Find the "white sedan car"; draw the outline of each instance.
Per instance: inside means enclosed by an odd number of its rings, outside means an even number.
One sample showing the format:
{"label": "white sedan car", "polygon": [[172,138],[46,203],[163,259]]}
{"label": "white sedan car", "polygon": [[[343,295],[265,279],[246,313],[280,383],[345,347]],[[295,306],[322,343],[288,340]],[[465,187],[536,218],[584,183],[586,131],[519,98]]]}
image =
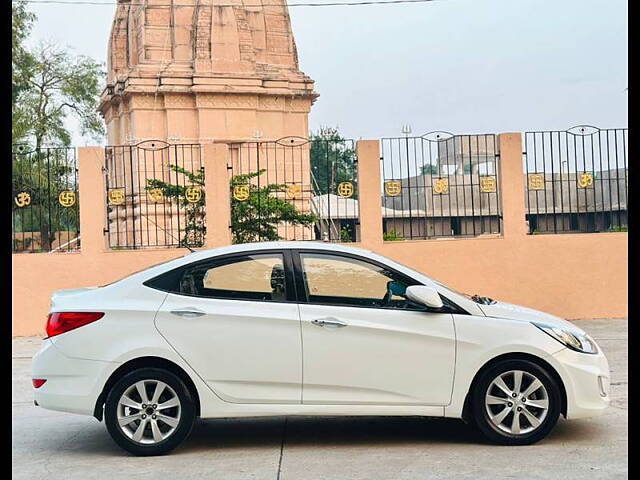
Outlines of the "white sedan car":
{"label": "white sedan car", "polygon": [[172,450],[188,436],[196,418],[273,416],[278,415],[384,415],[453,417],[475,424],[491,441],[511,445],[531,444],[548,435],[562,413],[568,419],[597,415],[609,406],[609,371],[607,359],[591,337],[571,323],[545,313],[481,297],[462,295],[418,272],[372,252],[324,243],[279,242],[241,245],[194,253],[147,269],[107,286],[59,291],[53,295],[43,346],[33,360],[33,382],[36,404],[44,408],[104,418],[109,433],[117,444],[136,455],[158,455]]}

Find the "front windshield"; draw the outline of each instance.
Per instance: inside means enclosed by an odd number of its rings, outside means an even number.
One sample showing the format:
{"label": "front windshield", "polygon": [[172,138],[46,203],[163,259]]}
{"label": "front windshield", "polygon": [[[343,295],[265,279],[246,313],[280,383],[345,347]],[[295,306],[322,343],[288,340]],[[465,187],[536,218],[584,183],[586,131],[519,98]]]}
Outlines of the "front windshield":
{"label": "front windshield", "polygon": [[[472,295],[458,291],[430,277],[426,277],[431,281],[440,287],[454,294],[462,297],[472,301],[479,304],[490,305],[497,303],[494,299],[484,296],[480,296],[476,294]],[[418,271],[406,265],[396,261],[392,260],[395,264],[405,268],[410,271],[415,273],[416,275],[425,276],[425,275]],[[381,260],[385,260],[383,256]],[[387,257],[386,261],[390,261]]]}
{"label": "front windshield", "polygon": [[439,286],[456,294],[467,298],[472,299],[472,296],[466,293],[463,293],[456,290],[446,285],[445,285],[438,281],[432,279],[433,282]]}
{"label": "front windshield", "polygon": [[435,280],[431,280],[436,284],[452,292],[471,300],[476,303],[486,305],[492,305],[498,303],[494,299],[484,296],[480,296],[477,294],[471,295],[454,290],[447,286]]}
{"label": "front windshield", "polygon": [[[472,296],[468,294],[459,292],[446,285],[445,285],[440,282],[429,277],[429,280],[441,287],[453,293],[464,297],[472,300]],[[422,273],[407,265],[397,261],[393,260],[394,263],[420,275],[425,276]]]}

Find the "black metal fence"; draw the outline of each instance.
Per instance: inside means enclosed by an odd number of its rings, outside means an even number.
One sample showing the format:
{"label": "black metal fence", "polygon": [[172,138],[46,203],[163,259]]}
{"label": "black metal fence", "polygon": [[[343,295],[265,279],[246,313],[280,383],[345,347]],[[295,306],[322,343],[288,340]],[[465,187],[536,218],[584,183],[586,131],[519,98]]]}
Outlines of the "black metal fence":
{"label": "black metal fence", "polygon": [[496,234],[501,232],[501,211],[497,140],[495,134],[455,135],[445,132],[432,132],[418,137],[384,138],[381,143],[382,153],[381,164],[382,182],[383,230],[385,240],[424,239],[439,237],[474,236],[490,233]]}
{"label": "black metal fence", "polygon": [[340,138],[314,138],[286,137],[275,141],[253,141],[230,145],[231,230],[234,243],[276,240],[316,240],[350,242],[359,240],[359,220],[357,174],[357,160],[354,141]]}
{"label": "black metal fence", "polygon": [[134,249],[150,247],[175,247],[188,246],[199,247],[204,245],[205,225],[204,167],[202,162],[200,144],[169,144],[163,141],[149,140],[133,145],[110,146],[105,148],[105,172],[107,196],[107,233],[109,247],[116,249]]}
{"label": "black metal fence", "polygon": [[580,233],[626,231],[628,223],[627,210],[628,185],[627,181],[628,129],[601,129],[582,125],[563,131],[533,131],[524,133],[524,165],[526,192],[527,219],[530,234],[553,233]]}
{"label": "black metal fence", "polygon": [[80,248],[80,240],[78,186],[76,152],[74,148],[58,147],[32,149],[27,145],[21,144],[12,146],[12,249],[13,253],[65,251],[73,251]]}

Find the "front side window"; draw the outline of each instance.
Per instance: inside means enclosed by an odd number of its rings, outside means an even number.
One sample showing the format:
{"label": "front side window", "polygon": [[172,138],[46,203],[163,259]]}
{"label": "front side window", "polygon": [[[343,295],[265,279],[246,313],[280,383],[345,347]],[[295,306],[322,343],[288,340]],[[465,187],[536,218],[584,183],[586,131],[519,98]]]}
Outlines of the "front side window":
{"label": "front side window", "polygon": [[279,254],[258,254],[207,262],[184,268],[178,280],[178,284],[176,293],[201,297],[272,301],[285,301],[287,297],[283,256]]}
{"label": "front side window", "polygon": [[385,308],[419,309],[421,308],[407,301],[405,297],[406,288],[414,282],[380,266],[356,259],[335,255],[308,253],[301,253],[300,255],[307,298],[310,303],[323,304],[346,305]]}

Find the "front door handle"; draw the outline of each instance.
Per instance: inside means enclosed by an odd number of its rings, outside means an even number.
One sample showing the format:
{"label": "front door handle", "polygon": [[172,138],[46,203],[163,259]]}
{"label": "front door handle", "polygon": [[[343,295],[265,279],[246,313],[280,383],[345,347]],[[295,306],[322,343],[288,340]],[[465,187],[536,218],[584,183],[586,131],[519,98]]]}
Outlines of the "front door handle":
{"label": "front door handle", "polygon": [[311,321],[312,324],[320,327],[335,328],[340,328],[348,326],[348,324],[332,317],[327,317],[325,318],[315,319]]}
{"label": "front door handle", "polygon": [[171,314],[182,317],[188,318],[192,318],[199,317],[205,315],[205,312],[203,312],[197,309],[193,308],[187,307],[187,309],[179,310],[174,310],[170,312]]}

